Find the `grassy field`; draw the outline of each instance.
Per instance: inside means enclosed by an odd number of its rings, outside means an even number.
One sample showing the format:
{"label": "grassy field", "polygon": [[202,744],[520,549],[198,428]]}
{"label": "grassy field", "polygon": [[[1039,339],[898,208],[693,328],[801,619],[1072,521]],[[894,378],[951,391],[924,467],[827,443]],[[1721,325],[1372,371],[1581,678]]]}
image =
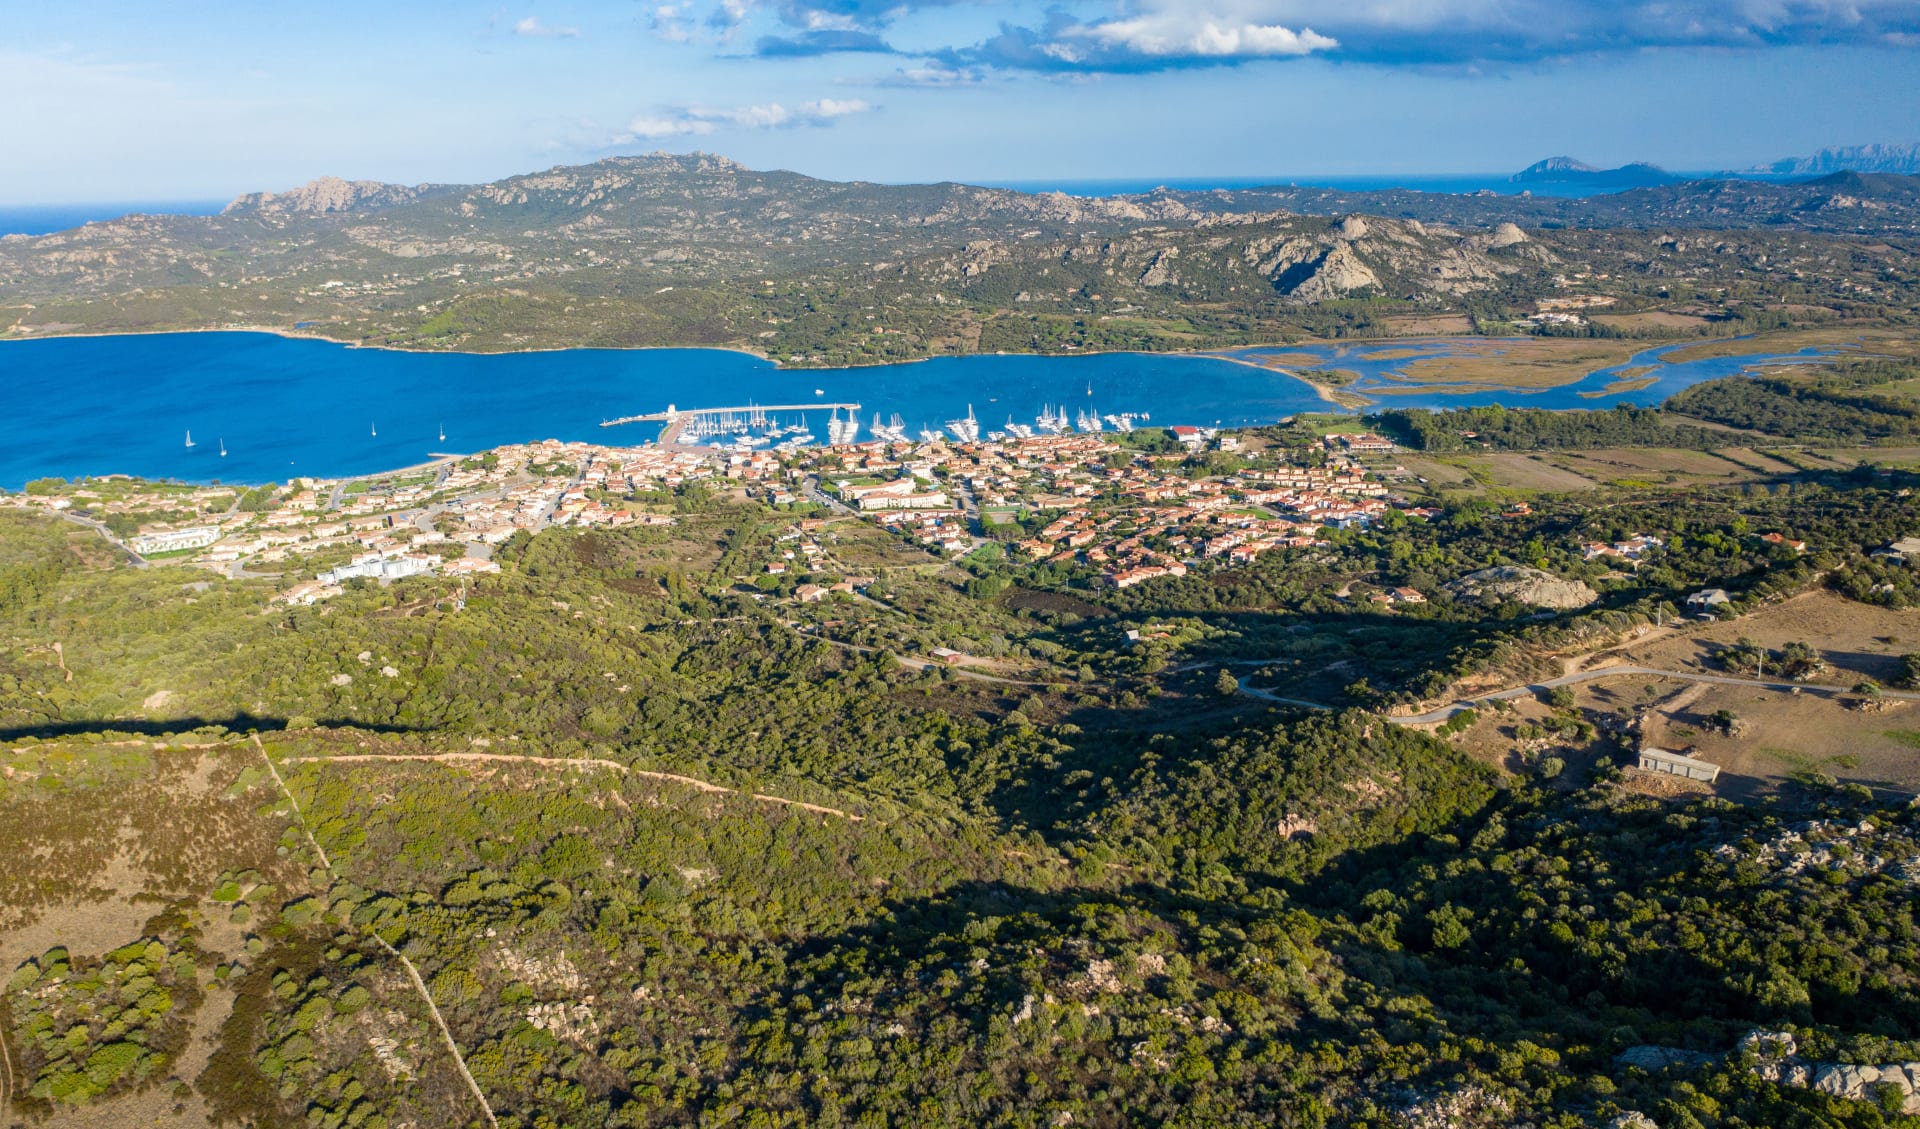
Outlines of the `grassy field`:
{"label": "grassy field", "polygon": [[1631,489],[1735,484],[1775,480],[1813,473],[1845,472],[1863,460],[1877,465],[1908,468],[1920,465],[1920,448],[1761,449],[1733,445],[1713,451],[1661,448],[1614,448],[1585,451],[1500,452],[1442,456],[1408,454],[1397,461],[1433,491],[1544,493],[1583,491],[1611,485]]}

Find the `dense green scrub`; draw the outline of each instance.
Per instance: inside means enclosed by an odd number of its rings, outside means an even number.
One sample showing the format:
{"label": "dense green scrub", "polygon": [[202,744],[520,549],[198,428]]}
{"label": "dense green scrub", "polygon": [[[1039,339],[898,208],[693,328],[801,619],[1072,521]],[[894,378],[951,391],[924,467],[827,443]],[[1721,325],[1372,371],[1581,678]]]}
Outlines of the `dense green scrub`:
{"label": "dense green scrub", "polygon": [[[270,606],[268,589],[178,568],[107,568],[51,522],[0,521],[0,567],[19,580],[1,617],[1,887],[19,924],[52,922],[114,863],[123,842],[195,925],[159,931],[167,984],[144,942],[81,994],[116,1001],[77,1028],[76,961],[50,952],[13,975],[0,1019],[45,1089],[33,1109],[164,1083],[189,984],[224,1014],[207,1068],[185,1079],[223,1124],[479,1124],[482,1117],[421,997],[382,941],[410,958],[503,1126],[764,1125],[1595,1125],[1633,1108],[1668,1126],[1872,1126],[1899,1123],[1878,1105],[1764,1082],[1734,1048],[1752,1028],[1792,1029],[1814,1061],[1896,1062],[1920,1057],[1920,832],[1914,811],[1811,782],[1756,805],[1633,797],[1607,763],[1560,792],[1502,778],[1449,743],[1356,709],[1310,716],[1231,691],[1213,664],[1236,655],[1298,664],[1298,683],[1366,702],[1656,615],[1698,584],[1726,585],[1746,604],[1870,567],[1863,553],[1911,530],[1904,481],[1841,479],[1737,490],[1621,495],[1598,507],[1543,499],[1524,515],[1481,506],[1336,536],[1329,546],[1178,582],[1019,610],[1011,596],[1074,593],[1075,577],[895,574],[885,609],[845,610],[872,638],[975,639],[1049,659],[1045,687],[972,682],[803,635],[724,570],[640,564],[658,535],[548,533],[514,545],[460,607],[431,579],[349,592],[316,609]],[[1548,617],[1448,599],[1444,582],[1491,563],[1524,563],[1595,583],[1595,607]],[[1361,577],[1432,587],[1430,608],[1393,617],[1355,612],[1334,591]],[[1667,551],[1609,579],[1581,544],[1656,533]],[[767,514],[740,508],[700,535],[743,561]],[[1119,626],[1164,621],[1169,630],[1130,648]],[[1776,529],[1810,542],[1804,555],[1758,539]]]}

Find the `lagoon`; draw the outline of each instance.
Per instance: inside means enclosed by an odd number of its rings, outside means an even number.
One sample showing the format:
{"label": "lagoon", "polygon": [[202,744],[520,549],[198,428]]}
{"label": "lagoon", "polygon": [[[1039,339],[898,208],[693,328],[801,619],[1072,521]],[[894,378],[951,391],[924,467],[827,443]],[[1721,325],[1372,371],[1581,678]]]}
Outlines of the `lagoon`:
{"label": "lagoon", "polygon": [[[970,356],[852,369],[783,369],[749,354],[712,349],[570,350],[500,354],[394,352],[248,331],[62,338],[0,343],[0,488],[17,489],[31,478],[116,473],[194,481],[258,482],[371,473],[421,462],[436,452],[471,452],[506,443],[552,438],[626,444],[654,439],[656,425],[600,428],[603,419],[678,407],[858,401],[863,421],[900,414],[913,434],[974,410],[984,431],[1031,420],[1045,407],[1151,414],[1152,423],[1239,426],[1273,422],[1302,411],[1339,410],[1289,373],[1251,365],[1260,352],[1313,356],[1319,366],[1359,373],[1350,390],[1373,394],[1382,405],[1447,407],[1491,402],[1568,409],[1656,403],[1687,385],[1760,365],[1818,358],[1832,349],[1669,362],[1664,355],[1692,342],[1653,348],[1571,384],[1537,392],[1427,386],[1399,391],[1393,376],[1410,360],[1521,344],[1476,338],[1300,345],[1213,355]],[[1655,380],[1644,389],[1602,394],[1619,370],[1651,366]],[[806,413],[816,435],[825,436],[826,411]],[[1367,359],[1389,348],[1397,359]]]}

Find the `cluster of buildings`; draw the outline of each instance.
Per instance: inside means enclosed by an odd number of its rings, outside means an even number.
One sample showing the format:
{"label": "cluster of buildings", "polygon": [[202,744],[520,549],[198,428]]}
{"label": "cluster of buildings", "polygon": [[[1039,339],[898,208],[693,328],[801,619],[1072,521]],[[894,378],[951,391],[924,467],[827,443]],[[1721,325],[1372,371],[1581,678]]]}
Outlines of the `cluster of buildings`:
{"label": "cluster of buildings", "polygon": [[1590,542],[1581,546],[1584,559],[1590,561],[1603,558],[1621,561],[1636,567],[1645,559],[1664,546],[1664,540],[1651,535],[1637,534],[1625,540],[1609,544],[1601,542]]}
{"label": "cluster of buildings", "polygon": [[[1207,565],[1238,566],[1276,548],[1313,546],[1329,528],[1365,527],[1392,509],[1431,516],[1392,496],[1387,486],[1354,463],[1354,455],[1394,451],[1391,442],[1366,432],[1328,436],[1324,466],[1260,465],[1224,476],[1198,473],[1187,457],[1197,445],[1241,446],[1238,437],[1189,427],[1173,430],[1183,450],[1152,454],[1102,433],[1072,433],[959,443],[902,441],[778,450],[721,450],[675,445],[626,448],[555,440],[505,446],[474,456],[359,480],[298,479],[275,492],[263,512],[243,512],[236,488],[204,488],[196,522],[156,521],[128,540],[135,552],[195,551],[194,562],[232,574],[320,569],[313,579],[290,586],[282,598],[304,604],[327,598],[355,578],[381,583],[432,573],[456,575],[489,570],[494,547],[525,530],[673,524],[654,502],[693,482],[746,491],[779,506],[830,494],[841,509],[946,555],[969,554],[991,537],[1021,559],[1093,568],[1118,589]],[[777,548],[768,573],[821,572],[825,559],[815,519],[806,519]],[[24,500],[62,510],[89,501],[85,483],[57,497]],[[177,516],[179,487],[166,487],[169,508],[146,502],[151,516]],[[1024,521],[1023,537],[992,536]]]}
{"label": "cluster of buildings", "polygon": [[[1230,565],[1247,563],[1271,549],[1313,545],[1325,529],[1363,527],[1398,505],[1385,485],[1343,459],[1326,466],[1250,469],[1228,476],[1194,477],[1183,454],[1144,455],[1100,435],[1072,434],[980,443],[858,448],[856,454],[837,453],[839,468],[820,476],[844,504],[929,546],[957,554],[973,550],[980,541],[970,530],[971,518],[1007,517],[1019,512],[1060,511],[1048,524],[1011,545],[1023,559],[1097,568],[1108,583],[1120,589],[1162,576],[1181,576],[1201,560]],[[1375,435],[1333,436],[1342,453],[1393,450],[1393,444]],[[801,452],[801,467],[823,456]]]}

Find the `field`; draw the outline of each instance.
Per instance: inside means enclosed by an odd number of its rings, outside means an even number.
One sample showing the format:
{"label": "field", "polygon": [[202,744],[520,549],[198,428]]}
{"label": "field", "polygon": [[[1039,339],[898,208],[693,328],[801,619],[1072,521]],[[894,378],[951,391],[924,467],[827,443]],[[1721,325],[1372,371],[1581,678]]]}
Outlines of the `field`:
{"label": "field", "polygon": [[1597,324],[1628,330],[1653,330],[1669,332],[1695,332],[1710,324],[1707,319],[1693,314],[1657,310],[1628,314],[1590,314],[1588,319]]}
{"label": "field", "polygon": [[1406,454],[1396,462],[1437,489],[1482,493],[1490,490],[1521,493],[1588,491],[1604,487],[1633,489],[1722,485],[1788,479],[1814,472],[1842,472],[1862,461],[1906,468],[1920,465],[1920,448],[1759,449],[1733,446],[1711,451],[1659,448],[1611,448],[1586,451],[1509,452],[1436,456]]}

